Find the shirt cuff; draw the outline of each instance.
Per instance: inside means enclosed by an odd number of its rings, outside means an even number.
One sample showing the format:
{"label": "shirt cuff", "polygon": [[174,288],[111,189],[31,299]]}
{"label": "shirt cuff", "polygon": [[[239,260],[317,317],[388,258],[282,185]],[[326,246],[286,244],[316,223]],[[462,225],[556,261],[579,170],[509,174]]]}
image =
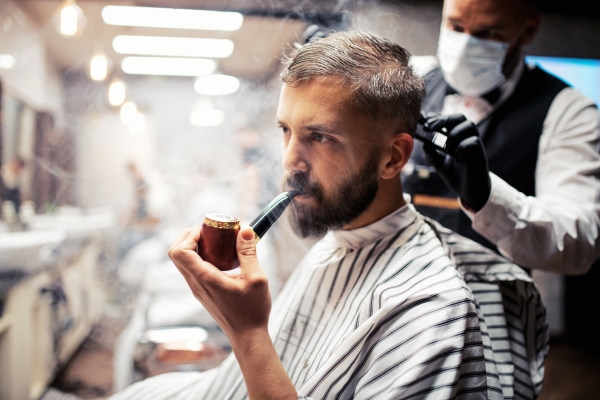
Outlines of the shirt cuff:
{"label": "shirt cuff", "polygon": [[[473,220],[475,216],[476,212],[471,211],[470,209],[466,208],[462,201],[462,199],[458,198],[460,208],[461,208],[464,213],[473,221]],[[489,203],[489,198],[488,201]],[[487,203],[486,204],[487,206]],[[484,207],[485,209],[485,206]]]}
{"label": "shirt cuff", "polygon": [[495,244],[515,230],[518,223],[518,216],[522,207],[522,201],[525,196],[496,175],[490,172],[491,188],[489,199],[482,209],[475,213],[465,208],[461,201],[459,201],[460,206],[463,211],[473,222],[473,229]]}

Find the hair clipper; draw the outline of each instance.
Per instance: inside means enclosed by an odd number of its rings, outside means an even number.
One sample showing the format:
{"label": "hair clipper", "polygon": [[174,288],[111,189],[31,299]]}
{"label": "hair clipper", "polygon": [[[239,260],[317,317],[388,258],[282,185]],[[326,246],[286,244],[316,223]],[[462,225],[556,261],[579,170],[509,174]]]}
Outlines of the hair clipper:
{"label": "hair clipper", "polygon": [[425,126],[426,122],[426,117],[422,114],[421,115],[416,126],[415,137],[425,143],[429,143],[433,145],[438,150],[447,153],[447,137],[448,139],[446,128],[442,128],[442,132],[433,130]]}

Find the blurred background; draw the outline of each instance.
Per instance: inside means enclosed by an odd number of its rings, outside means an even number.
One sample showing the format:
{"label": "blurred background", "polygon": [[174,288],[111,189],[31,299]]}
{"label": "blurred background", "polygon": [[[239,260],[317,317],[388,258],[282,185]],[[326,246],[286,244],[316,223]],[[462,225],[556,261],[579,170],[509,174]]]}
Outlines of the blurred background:
{"label": "blurred background", "polygon": [[[217,211],[238,215],[246,224],[281,191],[281,141],[275,122],[283,55],[297,43],[304,43],[304,30],[315,24],[326,30],[366,29],[391,39],[418,56],[413,63],[418,68],[436,53],[443,1],[287,0],[78,0],[0,0],[0,200],[0,399],[102,398],[146,377],[172,371],[205,370],[218,365],[231,350],[226,337],[193,296],[167,256],[167,249],[182,229],[202,222],[205,213]],[[592,294],[598,277],[565,278],[548,273],[533,273],[548,308],[552,343],[541,399],[600,399],[600,346],[578,336],[581,330],[594,329],[594,311],[577,295],[584,291]],[[600,103],[600,18],[590,1],[574,0],[566,2],[550,1],[544,6],[541,30],[528,52],[527,62],[541,66]],[[282,218],[259,245],[259,258],[268,275],[274,297],[312,243],[294,238]],[[582,312],[590,322],[582,325]]]}

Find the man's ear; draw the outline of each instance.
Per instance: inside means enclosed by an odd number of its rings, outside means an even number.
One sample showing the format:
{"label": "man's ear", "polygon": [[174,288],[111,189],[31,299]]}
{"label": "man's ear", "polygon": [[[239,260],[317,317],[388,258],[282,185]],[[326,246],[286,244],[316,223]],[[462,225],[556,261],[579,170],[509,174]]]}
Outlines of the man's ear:
{"label": "man's ear", "polygon": [[384,160],[386,161],[384,168],[380,175],[380,178],[385,179],[390,179],[395,177],[409,160],[414,146],[414,141],[410,134],[406,133],[397,133],[391,137],[386,145],[386,151],[384,155],[385,156]]}
{"label": "man's ear", "polygon": [[528,20],[523,35],[521,44],[524,46],[531,44],[537,33],[539,29],[541,22],[541,14],[537,13],[530,19]]}

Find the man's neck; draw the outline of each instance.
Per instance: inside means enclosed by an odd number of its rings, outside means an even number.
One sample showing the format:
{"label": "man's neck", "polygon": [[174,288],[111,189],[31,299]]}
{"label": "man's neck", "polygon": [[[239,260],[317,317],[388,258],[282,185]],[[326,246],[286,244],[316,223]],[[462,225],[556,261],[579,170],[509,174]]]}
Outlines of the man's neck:
{"label": "man's neck", "polygon": [[379,187],[375,198],[371,205],[356,219],[342,228],[343,230],[347,230],[359,228],[368,225],[381,219],[407,204],[404,199],[402,187],[399,175],[395,177],[387,180],[380,179],[379,183]]}
{"label": "man's neck", "polygon": [[509,79],[511,75],[515,70],[515,69],[519,63],[523,62],[524,54],[522,48],[518,47],[508,57],[506,61],[503,66],[502,72],[507,79]]}

